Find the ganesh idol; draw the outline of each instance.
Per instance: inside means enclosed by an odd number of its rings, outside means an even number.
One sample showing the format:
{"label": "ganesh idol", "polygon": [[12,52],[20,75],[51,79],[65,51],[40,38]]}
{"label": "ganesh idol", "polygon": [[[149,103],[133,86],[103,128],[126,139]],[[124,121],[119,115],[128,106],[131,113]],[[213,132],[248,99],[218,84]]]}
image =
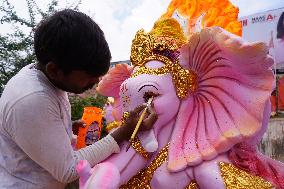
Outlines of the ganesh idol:
{"label": "ganesh idol", "polygon": [[259,152],[257,146],[267,128],[270,115],[270,105],[269,98],[274,86],[274,77],[271,67],[274,61],[268,54],[268,47],[262,42],[248,43],[238,36],[242,28],[237,21],[237,8],[227,1],[192,1],[173,1],[168,10],[154,25],[151,31],[138,30],[132,42],[130,61],[133,66],[119,65],[111,69],[99,84],[98,90],[101,94],[114,97],[116,105],[113,109],[117,117],[116,121],[123,121],[129,111],[148,101],[149,97],[153,96],[153,105],[158,115],[158,119],[150,131],[140,132],[132,142],[130,149],[126,151],[129,142],[125,141],[120,147],[122,152],[113,155],[108,159],[92,168],[86,161],[80,162],[77,167],[80,177],[80,185],[82,189],[116,189],[259,189],[284,189],[284,164],[269,158]]}

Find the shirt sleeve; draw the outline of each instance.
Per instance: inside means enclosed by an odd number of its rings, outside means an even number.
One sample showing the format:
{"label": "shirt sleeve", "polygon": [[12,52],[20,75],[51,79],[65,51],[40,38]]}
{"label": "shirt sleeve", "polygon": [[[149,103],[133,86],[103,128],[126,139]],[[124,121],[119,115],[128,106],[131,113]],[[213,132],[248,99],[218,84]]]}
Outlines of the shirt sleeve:
{"label": "shirt sleeve", "polygon": [[76,166],[79,160],[86,159],[93,166],[101,161],[105,159],[113,153],[119,153],[119,147],[115,140],[109,135],[96,143],[85,148],[83,148],[78,151],[73,150],[70,139],[67,133],[61,116],[59,104],[57,101],[45,94],[37,93],[25,97],[14,104],[8,113],[6,118],[6,122],[8,126],[7,131],[18,146],[34,161],[50,173],[57,181],[64,183],[68,183],[73,181],[79,177],[76,171]]}

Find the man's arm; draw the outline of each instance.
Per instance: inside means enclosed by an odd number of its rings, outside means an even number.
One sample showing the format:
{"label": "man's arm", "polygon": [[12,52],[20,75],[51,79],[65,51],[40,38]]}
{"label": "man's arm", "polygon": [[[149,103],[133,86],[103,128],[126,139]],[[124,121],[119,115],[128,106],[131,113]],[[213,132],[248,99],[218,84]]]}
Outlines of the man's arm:
{"label": "man's arm", "polygon": [[[38,93],[26,97],[17,102],[11,109],[8,115],[6,122],[10,127],[8,130],[13,139],[22,150],[34,161],[49,172],[55,179],[63,183],[68,183],[78,178],[78,175],[75,168],[79,160],[85,159],[93,166],[101,161],[105,159],[113,153],[119,153],[119,147],[117,143],[128,139],[136,125],[137,119],[137,112],[130,117],[124,126],[113,134],[106,137],[90,146],[83,148],[78,151],[73,151],[70,139],[65,128],[61,115],[60,108],[57,102],[43,93]],[[148,128],[156,119],[156,115],[149,116],[150,121],[145,121]]]}

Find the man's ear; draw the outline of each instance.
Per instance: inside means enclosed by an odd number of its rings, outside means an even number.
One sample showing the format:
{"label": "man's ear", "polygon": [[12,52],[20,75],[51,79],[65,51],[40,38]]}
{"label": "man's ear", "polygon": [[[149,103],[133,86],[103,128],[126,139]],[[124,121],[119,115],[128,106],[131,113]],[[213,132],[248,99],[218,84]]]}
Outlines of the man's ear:
{"label": "man's ear", "polygon": [[62,77],[63,75],[63,73],[61,69],[56,64],[52,62],[48,62],[45,67],[46,73],[51,79],[55,79],[55,80]]}

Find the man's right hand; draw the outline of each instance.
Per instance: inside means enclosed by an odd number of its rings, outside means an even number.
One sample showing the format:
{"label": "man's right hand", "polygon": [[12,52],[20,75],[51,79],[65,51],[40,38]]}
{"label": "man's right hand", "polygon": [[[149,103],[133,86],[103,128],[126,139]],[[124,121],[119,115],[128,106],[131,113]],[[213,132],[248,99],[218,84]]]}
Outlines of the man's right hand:
{"label": "man's right hand", "polygon": [[[136,126],[140,116],[140,114],[146,107],[146,105],[142,105],[137,107],[132,111],[130,112],[128,117],[126,119],[125,124],[120,127],[112,133],[111,132],[111,136],[115,139],[117,143],[120,143],[125,140],[129,140]],[[148,107],[148,109],[146,117],[142,122],[141,127],[140,125],[139,131],[144,131],[152,129],[152,128],[158,117],[152,107]]]}

